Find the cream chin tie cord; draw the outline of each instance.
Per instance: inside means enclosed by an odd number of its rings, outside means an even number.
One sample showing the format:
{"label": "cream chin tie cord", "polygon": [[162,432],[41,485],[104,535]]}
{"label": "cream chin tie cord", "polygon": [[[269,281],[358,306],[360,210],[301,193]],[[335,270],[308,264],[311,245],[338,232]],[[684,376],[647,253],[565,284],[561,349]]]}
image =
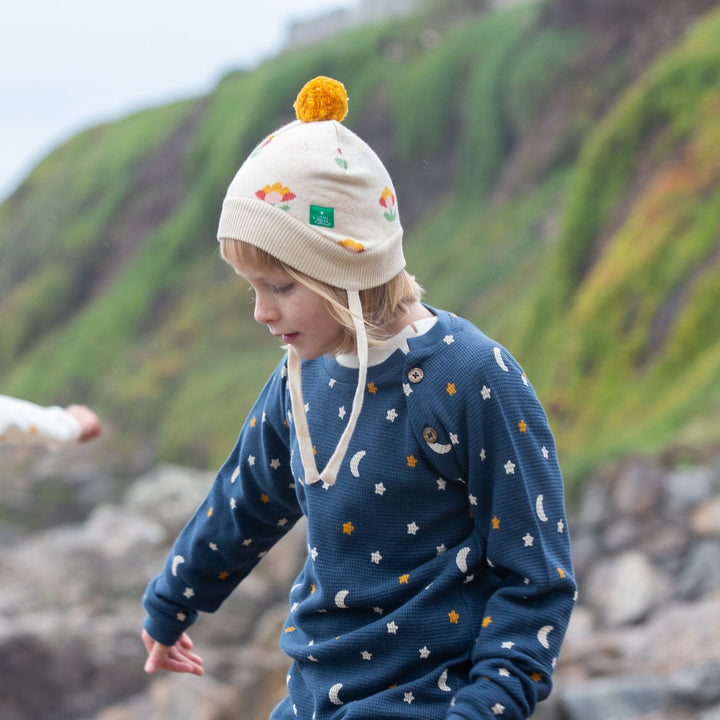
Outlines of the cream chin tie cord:
{"label": "cream chin tie cord", "polygon": [[348,291],[348,306],[351,313],[355,329],[357,350],[359,363],[358,382],[353,401],[352,411],[346,427],[332,455],[323,471],[318,474],[312,442],[309,431],[302,392],[301,359],[291,347],[288,356],[289,383],[293,416],[300,449],[301,458],[305,474],[305,483],[309,485],[321,480],[328,485],[335,484],[338,472],[344,458],[355,428],[363,404],[368,364],[368,344],[361,303],[358,291]]}

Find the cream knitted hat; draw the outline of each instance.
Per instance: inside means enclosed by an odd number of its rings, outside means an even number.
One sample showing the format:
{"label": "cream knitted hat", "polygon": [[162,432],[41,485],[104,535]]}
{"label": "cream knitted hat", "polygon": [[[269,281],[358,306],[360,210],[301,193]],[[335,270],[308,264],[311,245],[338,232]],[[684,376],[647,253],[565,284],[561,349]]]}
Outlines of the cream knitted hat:
{"label": "cream knitted hat", "polygon": [[307,83],[298,95],[294,106],[298,119],[272,133],[260,143],[241,166],[228,188],[219,221],[218,238],[241,240],[262,249],[299,272],[348,292],[348,306],[353,316],[359,364],[358,384],[349,421],[334,453],[322,473],[316,469],[302,396],[300,359],[291,348],[288,364],[293,414],[308,484],[321,479],[329,485],[334,483],[362,407],[367,369],[367,339],[358,291],[382,285],[397,275],[405,266],[402,245],[402,232],[391,177],[373,150],[354,133],[341,124],[347,112],[347,94],[341,82],[321,75]]}

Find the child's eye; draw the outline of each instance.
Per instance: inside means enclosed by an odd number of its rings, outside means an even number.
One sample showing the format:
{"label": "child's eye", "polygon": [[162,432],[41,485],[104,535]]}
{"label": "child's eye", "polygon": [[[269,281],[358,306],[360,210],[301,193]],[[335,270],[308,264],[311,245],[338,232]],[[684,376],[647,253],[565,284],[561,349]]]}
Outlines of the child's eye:
{"label": "child's eye", "polygon": [[290,283],[285,285],[277,285],[273,286],[273,292],[277,294],[283,294],[289,292],[293,287],[294,283]]}

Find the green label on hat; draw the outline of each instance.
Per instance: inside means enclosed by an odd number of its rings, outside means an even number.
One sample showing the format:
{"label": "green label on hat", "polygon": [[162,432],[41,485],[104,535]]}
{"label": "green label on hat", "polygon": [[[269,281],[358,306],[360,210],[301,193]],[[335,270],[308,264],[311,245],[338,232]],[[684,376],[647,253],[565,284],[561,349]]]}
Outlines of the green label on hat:
{"label": "green label on hat", "polygon": [[310,205],[309,212],[309,224],[322,227],[330,228],[334,227],[334,208],[325,207],[314,205]]}

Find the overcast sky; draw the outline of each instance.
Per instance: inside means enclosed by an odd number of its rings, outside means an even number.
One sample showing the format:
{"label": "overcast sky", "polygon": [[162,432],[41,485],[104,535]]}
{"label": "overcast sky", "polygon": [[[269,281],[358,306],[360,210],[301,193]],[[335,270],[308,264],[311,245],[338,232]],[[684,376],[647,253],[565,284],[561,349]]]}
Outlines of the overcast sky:
{"label": "overcast sky", "polygon": [[4,0],[0,21],[0,201],[11,193],[32,167],[57,145],[87,127],[123,116],[139,109],[205,93],[229,70],[252,67],[281,49],[290,21],[315,17],[331,9],[357,5],[356,0],[104,0]]}

